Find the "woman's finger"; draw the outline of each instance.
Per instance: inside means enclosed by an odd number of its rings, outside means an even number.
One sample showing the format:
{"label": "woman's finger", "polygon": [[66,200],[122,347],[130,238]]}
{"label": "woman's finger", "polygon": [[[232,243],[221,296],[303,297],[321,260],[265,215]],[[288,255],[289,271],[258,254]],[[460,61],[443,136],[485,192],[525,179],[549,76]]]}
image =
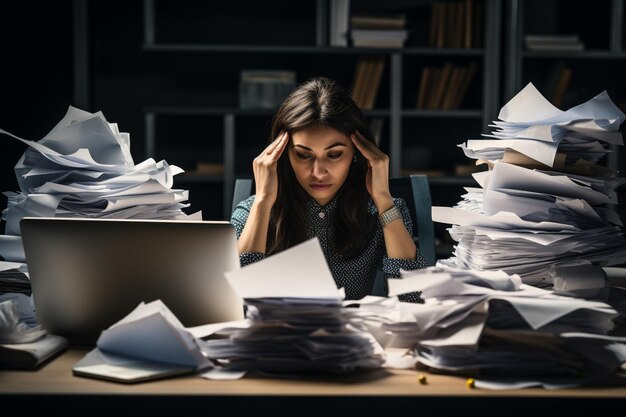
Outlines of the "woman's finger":
{"label": "woman's finger", "polygon": [[352,134],[351,137],[352,141],[355,146],[367,160],[369,160],[374,156],[371,151],[371,150],[366,147],[362,142],[363,141],[359,140],[355,134]]}
{"label": "woman's finger", "polygon": [[280,142],[278,143],[274,149],[273,153],[271,155],[271,159],[275,161],[278,160],[284,151],[288,142],[289,142],[289,136],[288,132],[285,131],[281,138]]}
{"label": "woman's finger", "polygon": [[381,156],[385,155],[376,145],[368,140],[357,130],[355,133],[357,137],[361,144],[367,148],[371,152],[375,155]]}
{"label": "woman's finger", "polygon": [[379,149],[376,145],[369,141],[362,135],[357,131],[353,136],[355,137],[358,147],[361,152],[369,161],[382,160],[387,159],[387,155]]}
{"label": "woman's finger", "polygon": [[279,134],[275,140],[270,143],[264,151],[265,154],[270,155],[276,148],[287,133],[288,132],[284,131]]}

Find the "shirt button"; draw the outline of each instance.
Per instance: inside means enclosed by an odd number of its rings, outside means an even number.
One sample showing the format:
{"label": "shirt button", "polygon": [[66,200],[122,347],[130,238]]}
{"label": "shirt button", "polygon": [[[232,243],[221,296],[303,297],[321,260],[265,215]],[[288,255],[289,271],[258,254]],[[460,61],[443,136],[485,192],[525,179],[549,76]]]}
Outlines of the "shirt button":
{"label": "shirt button", "polygon": [[323,219],[325,217],[325,213],[323,212],[319,212],[319,214],[318,214],[321,219]]}

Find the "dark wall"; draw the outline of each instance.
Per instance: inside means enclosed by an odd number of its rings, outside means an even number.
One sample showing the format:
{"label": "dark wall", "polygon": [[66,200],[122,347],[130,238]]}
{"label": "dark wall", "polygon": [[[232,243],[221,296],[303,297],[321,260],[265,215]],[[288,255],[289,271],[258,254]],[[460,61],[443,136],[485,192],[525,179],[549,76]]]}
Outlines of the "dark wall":
{"label": "dark wall", "polygon": [[[14,1],[0,3],[0,15],[2,19],[0,26],[0,128],[25,139],[39,140],[62,118],[72,101],[73,60],[72,47],[72,2],[68,0],[60,0],[52,2]],[[26,145],[5,135],[0,135],[0,191],[17,190],[17,183],[13,169],[16,163],[24,152]],[[5,201],[3,196],[1,207],[5,208]]]}
{"label": "dark wall", "polygon": [[[311,73],[336,76],[349,87],[355,56],[335,57],[331,60],[319,60],[313,55],[292,56],[281,54],[263,54],[249,57],[244,54],[216,54],[149,52],[142,49],[143,20],[142,1],[109,0],[89,2],[89,23],[90,107],[84,110],[103,112],[109,121],[118,123],[121,130],[131,134],[131,150],[136,162],[144,160],[144,136],[143,107],[148,106],[191,105],[198,106],[218,103],[230,107],[237,107],[238,68],[295,67],[301,80]],[[73,23],[74,1],[58,0],[53,2],[0,2],[0,128],[27,139],[37,140],[44,136],[61,118],[73,101]],[[266,33],[253,25],[268,19],[275,25],[280,25],[269,16],[261,14],[254,22],[244,22],[236,28],[218,26],[217,33],[195,33],[193,28],[214,26],[184,19],[178,16],[189,16],[185,9],[189,2],[156,2],[162,9],[158,16],[168,16],[168,23],[159,22],[158,40],[181,41],[162,28],[171,28],[174,33],[189,31],[187,37],[199,41],[254,40],[250,33]],[[193,161],[186,161],[190,148],[200,147],[209,162],[215,153],[220,154],[221,119],[213,118],[205,128],[197,121],[181,120],[189,132],[179,129],[170,150],[160,143],[156,156],[186,169],[193,168]],[[255,147],[264,141],[270,126],[264,118],[239,126],[238,154],[237,174],[250,175],[250,161],[258,151]],[[27,146],[16,140],[0,134],[0,191],[18,190],[13,168]],[[580,82],[589,84],[589,90],[575,104],[590,97],[606,87],[616,100],[624,96],[626,85],[610,77],[601,76],[592,80],[583,76]],[[303,17],[312,14],[305,1],[301,7],[287,7],[288,0],[281,0],[290,14],[288,21],[311,22]],[[191,197],[192,207],[205,205],[204,201],[194,199],[222,193],[215,184],[210,190],[192,191]],[[551,18],[557,12],[547,13],[544,9],[543,18],[532,20],[538,31],[557,25]],[[226,3],[203,3],[202,8],[218,8],[223,15],[237,7]],[[622,77],[624,65],[620,63],[610,74]],[[310,44],[314,40],[297,38],[289,40],[296,44]],[[620,149],[620,167],[624,173],[626,152]],[[589,33],[584,39],[593,47],[607,47],[593,43],[594,37]],[[216,213],[209,212],[211,217],[218,217],[223,204],[216,202]],[[449,124],[450,128],[470,132],[470,127]],[[598,65],[596,60],[580,63],[580,67]],[[621,203],[620,214],[626,219],[626,205]],[[410,123],[421,126],[427,124],[423,118]],[[0,209],[5,207],[4,197],[0,195]],[[276,39],[262,39],[258,42],[276,42]],[[408,131],[413,127],[408,121],[404,131]],[[465,159],[454,147],[455,155]],[[540,66],[537,72],[543,74],[545,69]],[[597,31],[605,39],[606,31]]]}

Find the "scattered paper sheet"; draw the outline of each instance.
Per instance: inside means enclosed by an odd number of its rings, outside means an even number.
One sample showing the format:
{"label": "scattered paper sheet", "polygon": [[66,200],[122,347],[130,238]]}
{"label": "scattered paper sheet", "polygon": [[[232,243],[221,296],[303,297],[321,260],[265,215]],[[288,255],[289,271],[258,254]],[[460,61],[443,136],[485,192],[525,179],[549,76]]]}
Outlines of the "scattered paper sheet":
{"label": "scattered paper sheet", "polygon": [[238,270],[225,273],[226,277],[231,285],[242,298],[284,297],[295,298],[320,298],[340,301],[340,296],[317,237],[269,257],[263,261],[252,264]]}

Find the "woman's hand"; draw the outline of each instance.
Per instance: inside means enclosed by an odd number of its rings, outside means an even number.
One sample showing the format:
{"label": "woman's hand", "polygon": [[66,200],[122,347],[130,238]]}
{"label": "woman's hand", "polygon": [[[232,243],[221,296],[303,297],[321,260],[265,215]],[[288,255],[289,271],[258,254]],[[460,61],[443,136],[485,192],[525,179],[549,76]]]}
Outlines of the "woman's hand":
{"label": "woman's hand", "polygon": [[369,167],[366,179],[366,187],[378,209],[381,213],[391,207],[393,203],[389,189],[389,157],[373,144],[366,139],[357,131],[351,135],[352,141],[356,147],[366,159]]}
{"label": "woman's hand", "polygon": [[278,136],[261,154],[254,159],[253,163],[253,167],[256,189],[255,203],[267,203],[271,208],[276,200],[278,191],[277,164],[279,158],[282,154],[289,139],[289,133],[283,130]]}

